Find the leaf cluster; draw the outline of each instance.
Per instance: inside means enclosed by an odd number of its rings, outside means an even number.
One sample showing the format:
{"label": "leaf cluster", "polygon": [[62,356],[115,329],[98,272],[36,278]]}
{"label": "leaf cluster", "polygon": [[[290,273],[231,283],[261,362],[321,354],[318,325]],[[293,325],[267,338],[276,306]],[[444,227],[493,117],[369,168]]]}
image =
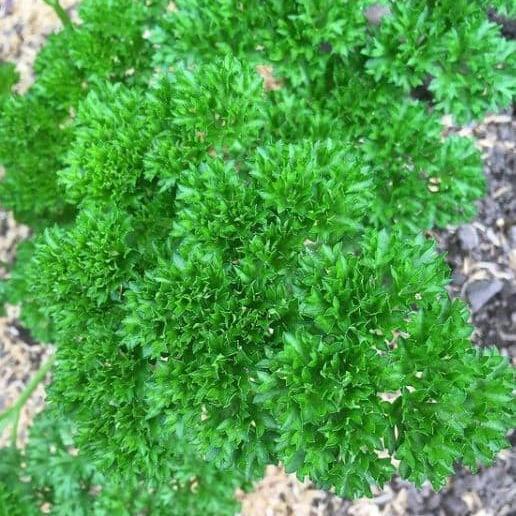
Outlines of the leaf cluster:
{"label": "leaf cluster", "polygon": [[[78,424],[77,445],[103,470],[123,478],[135,472],[157,486],[167,478],[174,461],[169,444],[177,435],[218,468],[244,470],[248,479],[258,477],[267,463],[282,461],[292,470],[346,496],[368,494],[370,485],[384,483],[396,472],[420,485],[427,478],[440,487],[459,460],[471,466],[491,461],[513,419],[510,393],[514,375],[503,357],[493,350],[473,351],[467,315],[462,303],[447,300],[448,270],[429,242],[408,237],[401,229],[378,230],[370,227],[368,215],[377,198],[370,190],[369,168],[351,145],[334,140],[267,141],[266,97],[256,83],[253,69],[228,58],[194,72],[178,70],[146,93],[108,85],[89,97],[78,112],[76,140],[67,158],[70,165],[59,174],[71,199],[78,203],[78,215],[72,227],[48,229],[38,242],[29,277],[35,302],[55,326],[59,360],[49,398]],[[137,126],[141,136],[137,142],[130,137]]]}
{"label": "leaf cluster", "polygon": [[73,208],[65,203],[62,189],[57,183],[56,173],[63,165],[63,160],[72,140],[73,130],[72,125],[78,103],[100,81],[122,82],[134,85],[145,84],[151,71],[151,43],[143,37],[144,28],[154,20],[162,1],[156,0],[145,5],[140,2],[123,0],[89,0],[81,5],[79,15],[82,21],[79,26],[67,25],[57,34],[50,36],[46,45],[37,57],[34,68],[37,79],[26,94],[13,96],[3,104],[0,119],[0,161],[10,172],[0,184],[0,196],[3,206],[14,211],[18,220],[38,229],[55,222],[65,223],[73,215]]}
{"label": "leaf cluster", "polygon": [[257,6],[252,2],[198,0],[194,2],[176,2],[177,9],[163,17],[151,36],[157,48],[153,58],[157,67],[167,71],[180,66],[197,66],[227,51],[275,78],[268,112],[276,138],[283,140],[304,137],[343,139],[355,143],[370,165],[376,201],[372,208],[371,222],[380,226],[396,224],[415,231],[466,220],[475,214],[474,201],[485,192],[479,152],[468,138],[443,138],[442,114],[450,114],[462,123],[508,105],[515,94],[515,42],[503,39],[498,26],[487,21],[485,2],[374,2],[370,1],[341,3],[322,1],[270,2]]}
{"label": "leaf cluster", "polygon": [[[498,351],[472,349],[465,305],[447,298],[448,271],[443,259],[417,231],[470,218],[483,188],[481,159],[470,139],[443,136],[439,115],[450,113],[463,121],[510,102],[514,93],[514,43],[503,41],[497,27],[485,21],[486,2],[344,2],[306,0],[291,2],[177,1],[166,15],[161,1],[150,4],[119,0],[85,0],[81,26],[69,26],[53,38],[37,62],[38,80],[27,95],[8,100],[0,120],[0,159],[9,169],[1,194],[23,219],[39,229],[34,240],[24,248],[6,295],[22,302],[30,330],[57,343],[57,365],[49,395],[51,408],[73,424],[73,442],[87,462],[79,475],[83,486],[85,471],[167,497],[171,477],[186,485],[193,470],[215,490],[218,476],[233,470],[249,479],[258,477],[267,463],[284,462],[289,469],[345,496],[362,496],[397,473],[419,485],[426,480],[441,487],[457,461],[473,467],[488,463],[505,444],[505,431],[514,424],[514,373]],[[131,497],[107,486],[108,507],[125,507]],[[414,98],[420,87],[428,88],[433,101]],[[198,499],[215,513],[208,492]],[[23,500],[26,485],[11,491]],[[276,79],[263,82],[256,68]]]}
{"label": "leaf cluster", "polygon": [[7,448],[0,450],[0,515],[5,516],[15,515],[28,516],[41,514],[42,507],[47,513],[58,516],[95,516],[147,514],[156,516],[166,513],[177,515],[206,514],[231,514],[237,508],[233,493],[238,484],[238,476],[227,473],[222,475],[205,462],[197,460],[185,449],[182,458],[175,463],[174,469],[175,475],[165,484],[156,489],[147,487],[134,477],[123,483],[102,474],[91,464],[75,446],[74,437],[76,430],[69,420],[50,410],[39,415],[30,430],[29,446],[23,451]]}
{"label": "leaf cluster", "polygon": [[14,64],[7,62],[0,62],[0,106],[9,97],[12,92],[12,89],[18,80],[19,77]]}
{"label": "leaf cluster", "polygon": [[424,86],[434,95],[434,108],[441,113],[452,114],[461,122],[508,104],[514,95],[515,43],[502,38],[499,26],[488,21],[486,15],[488,6],[511,10],[511,2],[457,1],[428,2],[420,0],[397,2],[365,0],[337,4],[328,0],[297,0],[293,2],[270,2],[257,6],[252,2],[229,0],[208,1],[204,0],[178,1],[175,9],[160,21],[152,39],[159,47],[154,59],[159,66],[173,66],[182,61],[197,63],[223,51],[227,51],[256,65],[272,65],[278,78],[288,82],[288,86],[315,97],[327,97],[340,88],[339,80],[356,75],[372,78],[371,86],[382,96],[394,95],[398,103],[416,88]]}

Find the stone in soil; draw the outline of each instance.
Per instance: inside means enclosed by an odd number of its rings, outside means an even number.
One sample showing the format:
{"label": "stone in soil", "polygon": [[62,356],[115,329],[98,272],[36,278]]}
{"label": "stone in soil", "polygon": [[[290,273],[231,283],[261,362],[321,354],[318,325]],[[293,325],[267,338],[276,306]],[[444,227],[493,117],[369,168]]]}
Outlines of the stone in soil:
{"label": "stone in soil", "polygon": [[470,224],[467,224],[460,227],[458,231],[458,237],[463,250],[470,251],[476,248],[479,244],[479,239],[477,231],[474,226]]}
{"label": "stone in soil", "polygon": [[482,280],[476,281],[469,285],[467,289],[467,296],[469,300],[472,311],[477,312],[497,294],[502,291],[504,285],[503,282],[497,279],[490,280]]}

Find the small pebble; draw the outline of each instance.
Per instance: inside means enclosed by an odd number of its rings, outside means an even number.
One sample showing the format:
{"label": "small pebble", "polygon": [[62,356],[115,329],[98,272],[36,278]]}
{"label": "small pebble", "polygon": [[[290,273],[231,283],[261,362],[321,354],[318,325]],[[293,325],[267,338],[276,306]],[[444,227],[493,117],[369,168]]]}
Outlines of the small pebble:
{"label": "small pebble", "polygon": [[473,312],[477,312],[489,301],[502,290],[504,285],[503,282],[497,279],[490,280],[481,280],[473,282],[467,289],[467,295]]}
{"label": "small pebble", "polygon": [[463,285],[467,279],[467,276],[464,274],[459,270],[456,269],[452,271],[452,281],[454,285],[459,286],[459,287]]}
{"label": "small pebble", "polygon": [[510,228],[508,234],[510,244],[512,248],[516,248],[516,225]]}
{"label": "small pebble", "polygon": [[479,243],[479,239],[477,231],[474,226],[470,224],[467,224],[460,227],[458,231],[458,238],[462,249],[466,251],[470,251],[478,247]]}

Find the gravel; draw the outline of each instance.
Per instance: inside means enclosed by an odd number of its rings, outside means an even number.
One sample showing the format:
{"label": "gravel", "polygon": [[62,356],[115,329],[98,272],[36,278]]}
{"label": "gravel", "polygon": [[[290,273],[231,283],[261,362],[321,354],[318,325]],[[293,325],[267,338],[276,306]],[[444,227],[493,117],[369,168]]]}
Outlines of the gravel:
{"label": "gravel", "polygon": [[467,224],[460,227],[458,231],[458,236],[460,243],[462,249],[466,251],[470,251],[476,248],[479,244],[479,239],[477,231],[475,227],[471,224]]}

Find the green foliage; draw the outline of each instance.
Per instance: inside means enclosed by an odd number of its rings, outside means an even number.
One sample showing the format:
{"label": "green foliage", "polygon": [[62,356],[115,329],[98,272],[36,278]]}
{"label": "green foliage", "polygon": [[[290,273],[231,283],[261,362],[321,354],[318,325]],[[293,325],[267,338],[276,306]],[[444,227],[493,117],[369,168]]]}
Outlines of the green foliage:
{"label": "green foliage", "polygon": [[19,78],[19,76],[17,72],[14,64],[6,62],[0,62],[0,107],[11,94],[13,86],[15,85]]}
{"label": "green foliage", "polygon": [[0,121],[0,160],[9,172],[0,184],[0,195],[4,207],[15,211],[19,220],[37,227],[49,220],[58,220],[69,217],[68,211],[54,177],[56,168],[61,166],[61,150],[71,142],[71,131],[56,124],[53,117],[54,110],[36,98],[29,95],[22,97],[14,96],[5,103]]}
{"label": "green foliage", "polygon": [[392,15],[385,18],[376,37],[365,50],[365,54],[370,58],[366,65],[368,70],[377,81],[386,80],[407,91],[428,81],[430,91],[435,95],[436,109],[455,115],[460,122],[472,117],[481,117],[486,111],[494,110],[510,102],[514,94],[515,44],[500,37],[500,27],[485,20],[485,11],[479,2],[449,1],[430,3],[417,0],[410,2],[397,2],[392,4]]}
{"label": "green foliage", "polygon": [[[343,139],[355,143],[363,153],[374,177],[372,187],[377,197],[371,216],[371,223],[381,225],[404,225],[411,231],[460,222],[471,217],[475,209],[473,203],[484,191],[480,154],[467,139],[443,140],[440,114],[452,114],[461,122],[481,117],[484,113],[509,105],[516,91],[515,43],[501,38],[499,27],[486,21],[486,6],[481,2],[368,2],[353,2],[353,6],[318,1],[272,2],[257,7],[254,3],[226,0],[215,2],[176,2],[177,9],[163,18],[151,37],[158,48],[153,59],[158,67],[172,70],[185,63],[190,66],[209,61],[218,54],[229,51],[254,66],[268,65],[283,88],[271,94],[268,109],[272,133],[282,140],[305,137]],[[417,88],[428,88],[434,114],[429,113],[429,102],[412,99]]]}
{"label": "green foliage", "polygon": [[[442,141],[439,115],[452,113],[460,123],[510,104],[516,90],[515,42],[501,38],[499,27],[486,20],[486,2],[424,2],[417,0],[401,2],[356,2],[340,3],[320,1],[271,2],[258,6],[251,2],[197,0],[176,3],[178,9],[159,20],[159,28],[153,32],[153,40],[158,47],[153,61],[162,68],[173,69],[180,63],[195,64],[212,60],[214,55],[229,51],[254,66],[270,65],[276,78],[283,82],[283,91],[274,93],[270,110],[279,138],[289,140],[293,135],[352,139],[364,152],[375,180],[372,186],[377,195],[377,203],[373,208],[372,223],[407,225],[411,231],[463,221],[474,215],[474,202],[484,191],[479,152],[466,140]],[[430,115],[427,102],[415,102],[411,97],[416,88],[428,87],[435,115]]]}
{"label": "green foliage", "polygon": [[[218,475],[235,485],[229,470],[256,479],[267,463],[283,461],[289,469],[347,497],[365,495],[397,473],[419,485],[427,479],[441,487],[457,461],[472,467],[492,460],[514,422],[514,372],[496,350],[473,350],[465,305],[448,299],[449,271],[430,243],[414,233],[470,218],[483,188],[481,157],[470,139],[444,136],[439,117],[446,112],[464,121],[511,102],[515,90],[514,49],[485,18],[486,2],[335,2],[303,0],[292,2],[179,1],[165,15],[163,2],[85,0],[81,26],[69,26],[51,40],[37,62],[38,79],[27,95],[7,102],[0,123],[0,159],[9,169],[2,193],[21,218],[37,226],[37,234],[18,258],[6,295],[22,303],[27,325],[39,336],[51,337],[57,345],[57,365],[49,394],[51,408],[73,426],[73,444],[81,450],[68,480],[54,484],[54,473],[31,482],[62,503],[122,514],[134,497],[134,512],[168,499],[171,478],[187,487],[192,473],[206,489],[195,499],[186,491],[177,509],[220,514],[230,492]],[[95,474],[110,480],[102,495],[93,498],[81,489]],[[415,89],[427,86],[434,100],[417,100]],[[23,498],[22,485],[12,493]]]}
{"label": "green foliage", "polygon": [[[229,51],[238,56],[247,56],[252,64],[275,63],[281,77],[288,76],[293,86],[312,84],[324,78],[328,67],[345,58],[363,45],[366,35],[367,21],[363,14],[365,7],[372,4],[372,0],[346,1],[337,3],[326,0],[315,0],[284,2],[276,0],[258,5],[251,1],[221,0],[214,2],[204,0],[174,2],[178,8],[160,21],[160,28],[152,39],[163,48],[157,55],[160,64],[172,66],[179,60],[196,63],[211,56]],[[326,51],[324,45],[329,45],[332,50]],[[168,41],[172,36],[174,45]]]}
{"label": "green foliage", "polygon": [[[390,170],[378,177],[379,206],[375,211],[380,223],[404,223],[404,217],[392,218],[406,197],[421,199],[410,207],[406,220],[420,220],[419,228],[452,223],[472,215],[472,202],[481,193],[481,168],[472,166],[464,176],[458,165],[463,149],[448,151],[448,161],[437,169],[445,171],[450,183],[460,182],[463,187],[440,191],[438,196],[426,191],[428,157],[441,153],[434,137],[439,128],[436,116],[428,137],[421,124],[427,105],[418,106],[419,117],[399,120],[412,89],[426,84],[434,94],[437,111],[455,114],[461,121],[508,104],[515,92],[515,43],[502,39],[498,27],[486,21],[486,1],[429,3],[416,0],[392,3],[367,0],[343,5],[325,1],[269,2],[265,5],[231,0],[179,2],[163,16],[164,0],[145,4],[128,0],[86,0],[81,7],[81,26],[67,25],[61,33],[52,37],[36,62],[37,81],[27,95],[10,100],[0,121],[0,159],[10,172],[0,186],[0,196],[5,206],[14,209],[18,219],[40,229],[51,223],[69,220],[74,210],[63,201],[64,192],[55,180],[73,137],[73,121],[79,102],[102,81],[146,86],[154,66],[172,71],[186,62],[191,67],[229,51],[253,65],[272,65],[275,77],[282,80],[287,91],[278,93],[269,109],[272,117],[287,116],[306,130],[315,115],[322,118],[333,139],[351,136],[356,143],[375,138],[374,128],[386,127],[387,141],[375,140],[379,150],[392,163],[398,160],[389,141],[397,141],[399,135],[388,129],[401,121],[411,142],[417,137],[420,146],[429,150],[422,157],[419,146],[401,157],[409,164],[414,163],[415,172],[392,178]],[[467,206],[466,213],[456,213],[456,205]],[[496,8],[510,7],[511,2],[497,2]],[[291,137],[279,129],[279,138]],[[436,210],[443,202],[448,210]],[[145,38],[152,33],[152,42]]]}
{"label": "green foliage", "polygon": [[[490,351],[485,354],[471,350],[465,310],[460,302],[450,303],[442,289],[446,281],[446,270],[441,260],[437,260],[429,243],[410,248],[381,232],[367,238],[361,256],[347,255],[338,247],[322,247],[318,252],[302,258],[299,287],[301,320],[284,337],[284,347],[277,355],[264,361],[266,380],[260,388],[259,398],[267,400],[281,425],[280,448],[287,466],[302,476],[307,474],[321,485],[356,494],[368,491],[368,481],[383,485],[395,471],[419,485],[428,478],[436,488],[441,486],[453,471],[453,464],[464,459],[468,465],[494,458],[491,451],[501,444],[491,431],[470,425],[481,405],[483,422],[493,416],[502,425],[511,425],[510,412],[503,406],[510,401],[511,372],[500,355]],[[500,376],[489,387],[500,394],[493,406],[490,395],[476,390],[483,377],[482,371],[489,360]],[[387,451],[387,457],[379,459],[377,453]],[[395,468],[391,458],[402,461]],[[490,416],[483,412],[489,405]]]}
{"label": "green foliage", "polygon": [[29,328],[33,338],[40,342],[47,343],[54,341],[54,330],[52,321],[41,312],[37,304],[31,291],[31,285],[27,278],[27,272],[33,258],[35,247],[35,243],[33,237],[19,244],[16,250],[16,261],[10,271],[10,276],[9,280],[0,282],[0,299],[3,303],[8,302],[12,304],[18,304],[23,306],[20,317],[21,321],[25,327]]}
{"label": "green foliage", "polygon": [[[188,70],[177,74],[171,81],[163,81],[161,87],[154,92],[155,100],[145,105],[138,91],[115,87],[102,88],[99,93],[90,95],[81,106],[75,131],[76,141],[68,159],[69,166],[60,175],[61,182],[67,187],[67,195],[73,203],[85,199],[97,202],[132,203],[137,210],[146,192],[144,180],[157,180],[164,191],[173,187],[179,172],[208,153],[224,153],[235,158],[251,146],[256,146],[262,125],[263,93],[259,78],[244,72],[238,63],[226,61],[222,70],[212,74],[212,69],[195,78]],[[92,146],[92,140],[99,143]]]}
{"label": "green foliage", "polygon": [[56,173],[63,165],[63,159],[69,148],[73,135],[72,123],[78,103],[98,82],[107,80],[135,85],[146,83],[152,70],[150,62],[151,44],[142,36],[145,26],[152,23],[161,1],[153,1],[147,6],[140,2],[124,0],[90,0],[83,3],[80,12],[81,26],[67,25],[59,34],[51,36],[35,63],[36,82],[24,96],[17,95],[5,103],[0,120],[0,161],[10,172],[0,184],[0,197],[3,206],[13,210],[18,220],[39,229],[51,223],[69,221],[74,210],[64,202],[62,189],[57,183]]}
{"label": "green foliage", "polygon": [[29,445],[23,452],[10,448],[0,449],[0,515],[5,516],[15,515],[26,516],[41,514],[39,507],[48,507],[51,515],[74,516],[93,515],[97,516],[149,514],[158,516],[165,513],[179,516],[197,514],[215,515],[233,514],[237,506],[232,494],[238,484],[238,476],[226,473],[220,474],[203,461],[197,461],[186,449],[182,458],[177,460],[174,467],[174,476],[157,490],[146,487],[134,477],[123,484],[99,473],[74,445],[75,428],[71,422],[47,409],[43,414],[39,415],[30,431]]}
{"label": "green foliage", "polygon": [[[466,312],[461,302],[450,303],[445,289],[449,274],[444,262],[424,239],[407,239],[404,229],[367,230],[378,197],[371,190],[374,141],[360,152],[348,144],[329,139],[314,141],[293,137],[291,143],[267,141],[271,123],[261,117],[268,107],[261,90],[253,85],[253,70],[227,58],[221,62],[201,67],[196,74],[180,70],[146,94],[108,85],[89,97],[77,117],[77,139],[61,177],[72,200],[80,200],[77,219],[71,227],[50,229],[39,240],[29,276],[34,304],[56,327],[58,363],[49,398],[77,423],[77,445],[99,468],[120,479],[136,473],[158,486],[169,476],[175,460],[169,444],[176,438],[190,443],[196,453],[221,468],[245,471],[248,478],[257,478],[267,463],[283,461],[288,468],[344,495],[357,496],[369,492],[369,484],[382,484],[396,472],[420,485],[427,478],[437,487],[443,484],[455,462],[475,463],[492,460],[514,418],[509,398],[514,375],[505,360],[493,350],[475,352],[471,347]],[[137,126],[141,138],[136,142],[130,137]],[[462,145],[463,139],[450,139],[448,145]],[[220,103],[221,87],[228,102]]]}
{"label": "green foliage", "polygon": [[12,448],[2,448],[0,451],[0,516],[30,516],[38,514],[32,494],[32,489],[30,484],[26,478],[22,480],[19,475],[22,459],[18,451]]}
{"label": "green foliage", "polygon": [[[510,103],[515,91],[515,43],[501,38],[499,26],[486,21],[486,11],[491,2],[461,0],[457,1],[428,2],[420,0],[397,2],[364,0],[337,3],[327,0],[298,0],[291,2],[274,1],[258,6],[253,2],[230,0],[209,1],[205,0],[185,1],[178,0],[174,11],[161,20],[152,38],[160,47],[155,58],[158,65],[172,66],[181,61],[197,63],[227,49],[254,64],[272,64],[278,77],[288,81],[289,86],[319,98],[326,98],[339,88],[338,80],[343,77],[370,74],[381,95],[394,95],[399,103],[415,87],[427,85],[435,95],[436,109],[453,114],[462,122]],[[510,7],[512,2],[498,2],[498,7]],[[396,89],[385,88],[393,84]]]}

